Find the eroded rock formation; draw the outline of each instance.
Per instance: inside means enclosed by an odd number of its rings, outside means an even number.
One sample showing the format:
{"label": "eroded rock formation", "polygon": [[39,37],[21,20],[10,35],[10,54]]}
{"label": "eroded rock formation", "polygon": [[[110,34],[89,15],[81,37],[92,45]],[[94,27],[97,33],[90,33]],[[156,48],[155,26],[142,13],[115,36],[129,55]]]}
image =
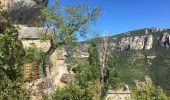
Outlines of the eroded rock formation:
{"label": "eroded rock formation", "polygon": [[37,18],[41,17],[40,8],[44,6],[47,6],[48,0],[0,0],[0,1],[4,7],[5,11],[6,9],[7,11],[11,17],[12,20],[14,24],[18,24],[30,26],[35,26],[36,24],[36,22]]}
{"label": "eroded rock formation", "polygon": [[153,40],[153,36],[151,35],[143,35],[145,36],[140,36],[130,37],[126,37],[122,38],[120,42],[119,41],[118,45],[114,45],[113,49],[116,49],[120,51],[125,50],[144,50],[142,49],[147,50],[148,50],[152,48]]}
{"label": "eroded rock formation", "polygon": [[159,45],[164,47],[169,48],[170,46],[170,34],[167,32],[166,32],[160,37],[158,37],[158,41]]}

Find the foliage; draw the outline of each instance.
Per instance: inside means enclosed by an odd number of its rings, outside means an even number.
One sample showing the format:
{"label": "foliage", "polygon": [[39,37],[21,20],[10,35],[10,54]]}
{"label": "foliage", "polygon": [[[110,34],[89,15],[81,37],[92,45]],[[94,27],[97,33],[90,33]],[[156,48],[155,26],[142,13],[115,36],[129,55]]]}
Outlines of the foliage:
{"label": "foliage", "polygon": [[90,100],[90,98],[91,97],[87,96],[85,89],[83,89],[77,84],[73,82],[70,83],[66,86],[63,88],[57,88],[57,89],[53,95],[52,96],[52,100],[81,100],[79,99],[84,100]]}
{"label": "foliage", "polygon": [[[147,75],[149,75],[152,79],[154,81],[154,85],[159,86],[164,90],[166,91],[167,95],[170,95],[170,90],[168,89],[170,84],[170,80],[169,73],[170,72],[169,61],[170,55],[168,55],[170,52],[170,50],[165,48],[166,47],[161,47],[158,43],[158,38],[161,37],[162,37],[163,33],[169,33],[170,31],[170,30],[165,30],[165,31],[149,33],[149,35],[152,34],[153,36],[153,44],[151,49],[149,50],[134,50],[116,51],[112,51],[111,49],[108,51],[111,51],[111,55],[115,54],[116,55],[119,66],[116,67],[118,71],[119,69],[121,80],[130,86],[133,87],[133,83],[135,79],[142,80],[144,80],[144,76]],[[126,37],[143,36],[145,35],[145,29],[141,29],[143,30],[139,30],[131,31],[128,35],[124,34],[120,34],[115,36],[111,36],[109,42],[109,44],[115,43],[119,43],[121,39]],[[153,59],[147,58],[147,56],[155,56],[155,58]],[[140,58],[140,55],[144,55],[142,56]],[[117,39],[112,39],[115,38]]]}
{"label": "foliage", "polygon": [[2,76],[1,78],[0,76],[1,81],[0,82],[0,100],[29,100],[30,98],[30,92],[31,91],[27,90],[26,89],[23,84],[24,84],[22,80],[18,80],[12,81],[6,76]]}
{"label": "foliage", "polygon": [[90,81],[93,77],[92,78],[92,73],[90,69],[90,67],[88,63],[89,62],[85,62],[81,64],[80,64],[72,69],[75,74],[76,72],[76,80],[78,81],[79,85],[84,86],[82,87],[87,87],[88,83],[88,81]]}
{"label": "foliage", "polygon": [[100,91],[100,88],[99,90],[100,85],[100,81],[99,80],[95,80],[93,81],[89,81],[88,83],[88,87],[86,88],[86,92],[89,98],[90,96],[91,98],[91,100],[100,100],[100,93],[99,95]]}
{"label": "foliage", "polygon": [[111,55],[113,56],[109,55],[108,58],[106,66],[106,70],[105,81],[105,86],[108,90],[109,87],[109,89],[113,89],[118,88],[118,87],[120,83],[120,76],[119,71],[115,68],[118,66],[117,63],[116,56]]}
{"label": "foliage", "polygon": [[6,27],[3,32],[0,33],[0,42],[1,40],[0,48],[0,69],[1,75],[5,74],[6,75],[12,80],[18,79],[16,78],[20,76],[21,76],[22,72],[22,66],[21,68],[23,61],[22,63],[22,59],[24,55],[24,50],[23,50],[21,42],[19,40],[18,41],[16,36],[17,36],[16,32],[17,32],[16,28],[13,26],[9,26],[11,27]]}
{"label": "foliage", "polygon": [[90,41],[89,44],[88,50],[89,56],[88,60],[82,63],[81,63],[77,66],[73,68],[73,72],[77,74],[76,77],[78,81],[81,86],[87,87],[89,81],[98,80],[100,79],[100,66],[99,55],[99,51],[97,49],[97,43],[96,45],[95,41]]}
{"label": "foliage", "polygon": [[37,47],[33,45],[34,46],[29,47],[25,49],[26,55],[25,53],[25,58],[26,62],[28,60],[40,60],[44,59],[44,55],[45,53],[41,50],[37,48]]}
{"label": "foliage", "polygon": [[[21,43],[18,39],[17,36],[18,36],[17,32],[17,28],[11,24],[8,16],[4,11],[0,9],[0,30],[0,81],[0,99],[3,100],[25,100],[29,99],[29,93],[25,90],[24,85],[22,81],[23,77],[22,78],[23,64],[24,51]],[[3,26],[1,28],[1,25],[5,25]]]}
{"label": "foliage", "polygon": [[133,98],[136,100],[168,100],[168,98],[164,92],[161,87],[157,86],[155,86],[150,82],[145,82],[144,84],[144,81],[141,85],[136,87],[133,92]]}
{"label": "foliage", "polygon": [[89,42],[89,46],[88,50],[89,56],[88,60],[90,67],[90,71],[91,69],[92,76],[90,77],[92,77],[91,81],[92,79],[96,80],[100,78],[100,59],[99,54],[98,47],[97,43],[93,40]]}
{"label": "foliage", "polygon": [[[95,41],[91,41],[90,40],[88,49],[89,57],[87,60],[88,61],[84,61],[76,67],[73,68],[73,72],[76,73],[76,80],[78,81],[79,85],[90,90],[88,91],[93,94],[90,94],[94,96],[92,97],[95,98],[101,97],[99,95],[99,87],[101,86],[100,81],[100,64],[98,47],[99,47]],[[117,61],[115,56],[110,56],[112,55],[108,56],[108,61],[107,59],[106,65],[104,81],[104,89],[103,94],[105,94],[108,89],[114,89],[118,87],[120,83],[119,73],[116,69],[117,65]],[[91,86],[93,86],[93,90],[91,89],[90,91]],[[97,86],[96,88],[94,87]],[[92,85],[89,85],[90,84]]]}
{"label": "foliage", "polygon": [[60,2],[56,1],[50,7],[44,8],[41,10],[44,17],[38,21],[38,25],[44,24],[43,23],[42,21],[46,20],[46,22],[45,23],[48,28],[53,27],[54,32],[52,33],[50,37],[50,41],[51,45],[48,51],[46,52],[45,57],[47,60],[49,57],[55,50],[57,48],[64,45],[70,45],[77,40],[79,36],[85,36],[87,32],[88,34],[89,32],[89,26],[93,24],[91,23],[94,23],[100,14],[101,9],[97,7],[92,9],[90,7],[83,5],[71,6],[71,5],[64,7],[60,7],[59,3]]}

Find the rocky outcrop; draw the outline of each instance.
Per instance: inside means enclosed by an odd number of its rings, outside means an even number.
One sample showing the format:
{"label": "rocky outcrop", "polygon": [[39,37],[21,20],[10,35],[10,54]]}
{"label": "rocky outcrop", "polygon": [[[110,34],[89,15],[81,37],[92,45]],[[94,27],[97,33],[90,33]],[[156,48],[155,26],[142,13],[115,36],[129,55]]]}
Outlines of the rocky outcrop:
{"label": "rocky outcrop", "polygon": [[158,44],[161,46],[168,48],[170,47],[170,34],[167,32],[166,32],[160,37],[158,37]]}
{"label": "rocky outcrop", "polygon": [[145,48],[145,50],[148,50],[152,48],[153,40],[153,36],[152,35],[148,35],[146,39]]}
{"label": "rocky outcrop", "polygon": [[160,32],[168,30],[165,28],[153,27],[151,28],[146,28],[145,30],[145,34],[152,32],[152,33],[155,32]]}
{"label": "rocky outcrop", "polygon": [[18,24],[30,26],[34,26],[36,25],[35,21],[36,23],[37,18],[41,17],[40,8],[44,6],[47,6],[48,0],[0,0],[0,1],[3,5],[5,10],[8,12],[11,17],[12,20],[14,24]]}
{"label": "rocky outcrop", "polygon": [[118,45],[115,45],[114,43],[114,47],[112,49],[120,51],[125,50],[144,50],[142,49],[147,50],[148,50],[152,48],[153,40],[153,36],[151,35],[143,35],[145,36],[140,36],[130,37],[126,37],[122,38],[120,42],[119,41]]}

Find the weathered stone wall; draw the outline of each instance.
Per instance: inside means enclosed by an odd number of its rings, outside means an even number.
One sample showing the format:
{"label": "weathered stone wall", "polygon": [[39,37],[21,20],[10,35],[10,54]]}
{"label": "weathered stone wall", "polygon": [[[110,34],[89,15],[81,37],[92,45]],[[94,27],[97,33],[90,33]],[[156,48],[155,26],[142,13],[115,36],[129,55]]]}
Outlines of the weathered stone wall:
{"label": "weathered stone wall", "polygon": [[27,48],[33,45],[34,45],[38,48],[44,51],[45,53],[50,47],[50,41],[48,40],[22,40],[22,45],[23,43],[24,48]]}
{"label": "weathered stone wall", "polygon": [[128,86],[126,84],[125,87],[124,87],[120,89],[112,90],[108,90],[107,93],[108,93],[106,97],[106,100],[131,100],[131,93]]}
{"label": "weathered stone wall", "polygon": [[[47,77],[46,78],[42,78],[34,81],[30,83],[29,84],[30,87],[29,88],[33,91],[35,95],[33,97],[32,95],[32,100],[37,100],[37,98],[41,98],[38,100],[42,100],[42,94],[40,93],[53,93],[56,87],[61,87],[65,85],[61,80],[63,74],[67,74],[68,73],[67,68],[65,61],[65,56],[66,54],[64,49],[62,48],[58,49],[56,49],[50,57],[50,61],[52,64],[52,66],[46,69],[47,73]],[[22,45],[23,43],[24,48],[27,48],[33,45],[34,45],[38,48],[45,51],[46,52],[50,47],[50,41],[48,40],[44,41],[40,40],[22,40]]]}
{"label": "weathered stone wall", "polygon": [[130,100],[130,96],[131,98],[130,94],[108,94],[106,100]]}

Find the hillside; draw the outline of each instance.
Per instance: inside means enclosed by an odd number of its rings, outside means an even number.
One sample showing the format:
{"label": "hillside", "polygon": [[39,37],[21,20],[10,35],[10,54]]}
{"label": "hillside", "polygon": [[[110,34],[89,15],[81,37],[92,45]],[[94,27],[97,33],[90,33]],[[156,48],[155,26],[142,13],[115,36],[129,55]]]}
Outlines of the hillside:
{"label": "hillside", "polygon": [[152,79],[155,85],[159,85],[160,86],[166,91],[169,96],[170,94],[170,54],[169,56],[170,50],[169,51],[170,44],[170,40],[169,42],[170,36],[170,31],[169,29],[151,28],[146,28],[148,29],[144,29],[132,31],[125,33],[124,33],[109,37],[109,42],[110,54],[113,54],[117,56],[119,67],[117,68],[120,72],[122,81],[126,83],[131,86],[133,85],[134,80],[138,79],[139,80],[143,80],[145,75],[149,75]]}

